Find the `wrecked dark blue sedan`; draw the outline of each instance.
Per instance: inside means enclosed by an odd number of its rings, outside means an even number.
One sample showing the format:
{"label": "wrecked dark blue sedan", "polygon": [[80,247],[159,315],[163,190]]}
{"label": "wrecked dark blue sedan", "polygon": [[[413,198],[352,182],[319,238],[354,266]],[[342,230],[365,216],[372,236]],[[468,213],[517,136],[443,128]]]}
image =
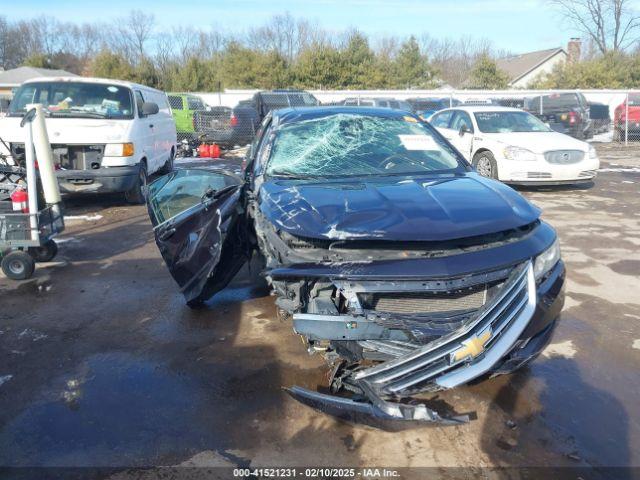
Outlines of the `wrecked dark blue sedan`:
{"label": "wrecked dark blue sedan", "polygon": [[197,306],[225,287],[252,254],[264,259],[264,275],[277,296],[277,307],[307,343],[308,351],[324,355],[331,368],[331,393],[321,393],[289,385],[288,393],[306,404],[343,418],[385,425],[399,420],[451,424],[467,421],[466,416],[441,413],[412,397],[455,387],[488,376],[509,373],[536,357],[551,337],[563,304],[564,268],[555,231],[539,218],[541,211],[508,186],[480,176],[440,134],[411,114],[387,109],[337,107],[276,110],[266,117],[248,154],[244,175],[205,169],[178,169],[149,186],[148,203],[158,247],[189,305]]}

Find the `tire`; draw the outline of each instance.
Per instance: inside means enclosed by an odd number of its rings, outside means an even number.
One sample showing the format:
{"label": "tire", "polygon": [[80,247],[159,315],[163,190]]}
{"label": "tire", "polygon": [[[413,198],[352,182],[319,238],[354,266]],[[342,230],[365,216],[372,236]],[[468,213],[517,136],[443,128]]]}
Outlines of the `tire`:
{"label": "tire", "polygon": [[39,247],[35,247],[29,248],[28,253],[31,255],[35,262],[48,262],[52,260],[57,255],[58,251],[58,246],[54,240],[50,240],[46,242],[46,243]]}
{"label": "tire", "polygon": [[147,183],[147,171],[146,164],[143,160],[140,165],[138,178],[133,188],[125,193],[125,199],[128,203],[133,204],[144,204],[146,200],[144,191],[146,187]]}
{"label": "tire", "polygon": [[9,253],[2,258],[1,266],[2,270],[7,277],[13,280],[24,280],[29,278],[33,275],[35,268],[35,261],[31,255],[24,251],[17,250]]}
{"label": "tire", "polygon": [[472,164],[481,176],[498,180],[498,170],[496,161],[494,155],[489,151],[484,151],[475,155],[473,159]]}
{"label": "tire", "polygon": [[174,167],[175,152],[173,148],[172,148],[170,152],[169,157],[163,166],[159,171],[160,174],[167,174],[173,171]]}

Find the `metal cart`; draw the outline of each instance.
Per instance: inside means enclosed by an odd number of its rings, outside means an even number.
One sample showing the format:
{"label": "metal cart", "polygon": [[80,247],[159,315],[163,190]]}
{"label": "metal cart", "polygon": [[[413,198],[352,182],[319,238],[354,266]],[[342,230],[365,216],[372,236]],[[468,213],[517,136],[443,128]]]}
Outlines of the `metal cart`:
{"label": "metal cart", "polygon": [[[36,109],[32,108],[23,118],[20,126],[27,126],[25,147],[26,157],[25,166],[17,165],[9,165],[4,157],[0,154],[0,267],[7,277],[14,280],[22,280],[30,278],[33,274],[36,262],[44,262],[52,260],[57,253],[57,246],[52,237],[64,230],[64,221],[61,202],[50,204],[40,210],[38,205],[45,202],[39,202],[38,173],[35,167],[35,162],[32,132],[32,122],[36,114]],[[10,198],[13,190],[26,185],[28,194],[28,213],[15,212]],[[7,150],[6,143],[2,142]]]}
{"label": "metal cart", "polygon": [[[3,213],[7,210],[6,205],[0,208],[0,262],[3,273],[9,278],[15,280],[22,280],[30,278],[33,274],[36,262],[45,262],[50,261],[56,256],[58,249],[53,237],[64,230],[64,218],[59,205],[48,206],[36,213]],[[11,208],[11,202],[0,202],[7,205]]]}

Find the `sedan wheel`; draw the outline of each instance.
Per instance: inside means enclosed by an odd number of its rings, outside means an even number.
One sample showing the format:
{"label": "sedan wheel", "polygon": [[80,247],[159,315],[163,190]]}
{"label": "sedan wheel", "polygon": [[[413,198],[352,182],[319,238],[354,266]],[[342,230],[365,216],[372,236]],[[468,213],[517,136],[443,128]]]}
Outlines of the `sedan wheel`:
{"label": "sedan wheel", "polygon": [[478,162],[477,165],[477,169],[480,174],[486,177],[492,178],[492,166],[490,160],[486,157],[481,157]]}
{"label": "sedan wheel", "polygon": [[473,161],[474,166],[480,175],[489,178],[498,179],[497,165],[493,156],[490,152],[485,151],[475,157]]}

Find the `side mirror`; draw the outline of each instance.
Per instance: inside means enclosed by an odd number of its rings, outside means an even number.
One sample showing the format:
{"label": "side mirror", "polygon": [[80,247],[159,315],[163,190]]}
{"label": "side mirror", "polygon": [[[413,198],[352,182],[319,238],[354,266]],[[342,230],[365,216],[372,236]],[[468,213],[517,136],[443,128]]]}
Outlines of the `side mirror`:
{"label": "side mirror", "polygon": [[459,134],[461,137],[465,135],[463,134],[469,133],[469,130],[467,126],[465,125],[463,125],[460,127]]}
{"label": "side mirror", "polygon": [[142,113],[144,116],[157,114],[159,112],[159,108],[157,104],[153,102],[144,102],[141,109]]}

